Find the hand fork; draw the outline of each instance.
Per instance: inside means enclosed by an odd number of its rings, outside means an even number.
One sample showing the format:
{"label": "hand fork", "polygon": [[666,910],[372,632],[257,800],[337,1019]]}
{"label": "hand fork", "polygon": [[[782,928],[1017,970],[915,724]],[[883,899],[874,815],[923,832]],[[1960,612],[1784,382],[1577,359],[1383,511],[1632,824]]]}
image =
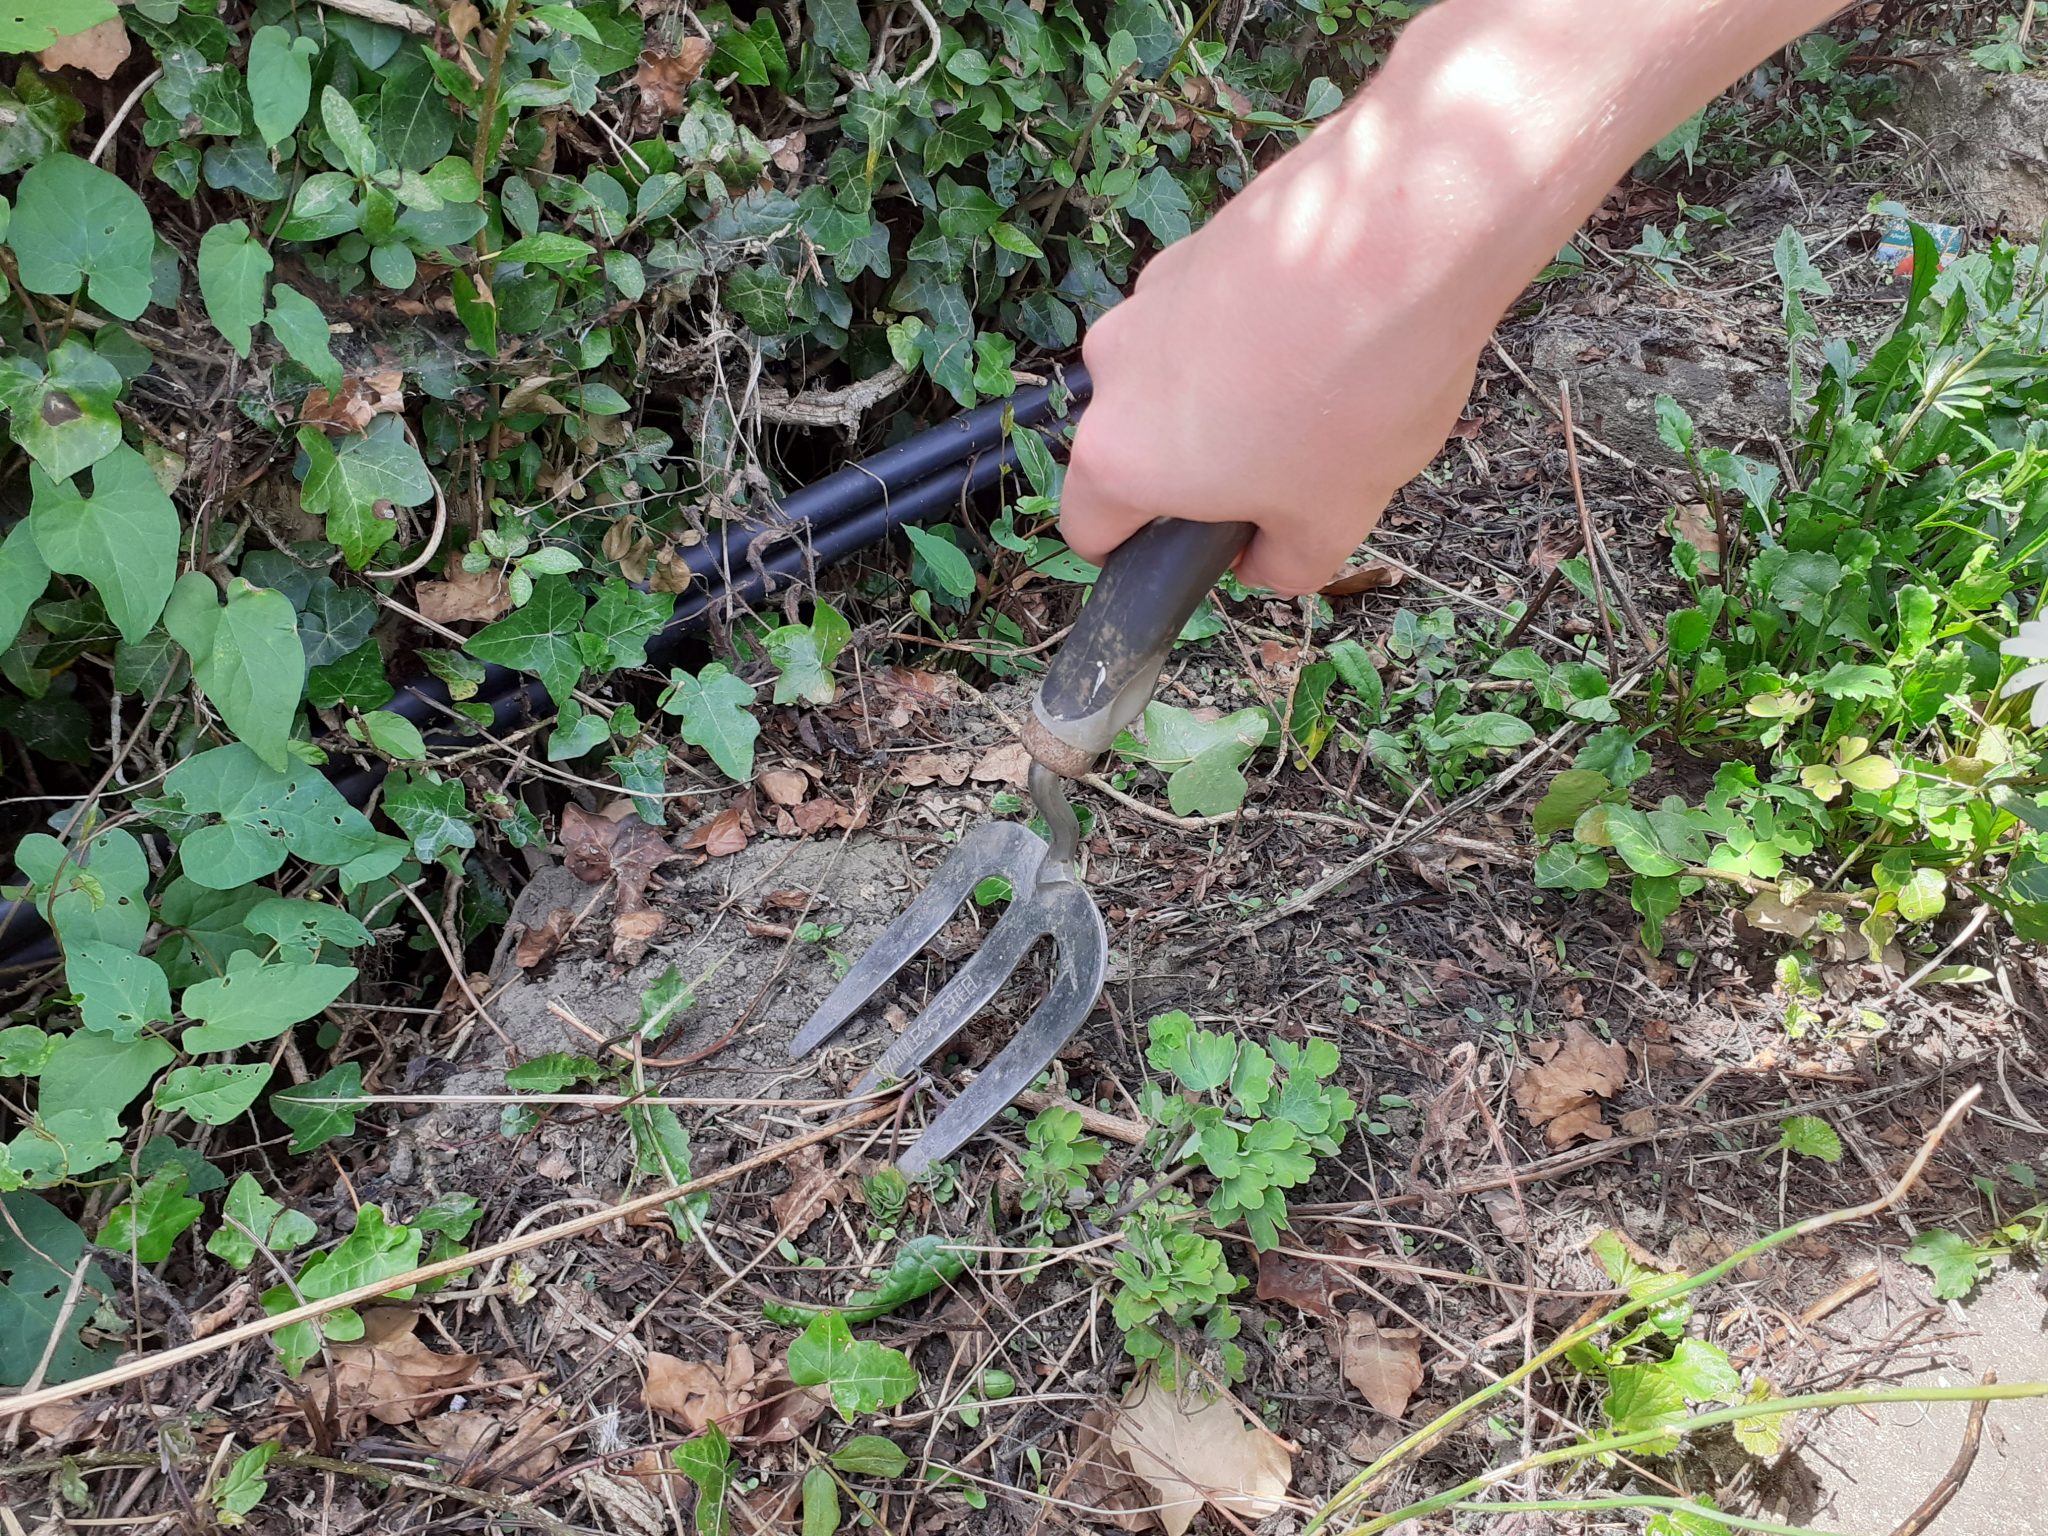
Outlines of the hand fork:
{"label": "hand fork", "polygon": [[1013,1039],[897,1161],[902,1172],[912,1176],[952,1154],[1045,1071],[1092,1010],[1102,985],[1109,947],[1100,913],[1078,876],[1079,824],[1063,781],[1083,777],[1149,701],[1174,641],[1203,595],[1235,560],[1253,531],[1251,524],[1157,519],[1111,554],[1077,623],[1049,665],[1021,737],[1033,760],[1029,775],[1030,798],[1052,834],[1049,841],[1018,822],[981,824],[966,834],[912,903],[865,951],[791,1042],[791,1057],[804,1055],[830,1039],[930,940],[984,879],[1005,877],[1013,897],[981,948],[902,1031],[856,1085],[856,1094],[903,1077],[938,1052],[976,1016],[1042,939],[1053,941],[1052,975],[1044,996]]}

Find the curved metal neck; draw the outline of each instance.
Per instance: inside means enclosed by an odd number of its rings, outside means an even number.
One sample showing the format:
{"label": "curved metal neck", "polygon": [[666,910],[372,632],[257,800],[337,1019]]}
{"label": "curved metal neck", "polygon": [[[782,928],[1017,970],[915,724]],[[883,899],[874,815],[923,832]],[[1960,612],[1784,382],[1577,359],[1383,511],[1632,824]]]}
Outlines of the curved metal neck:
{"label": "curved metal neck", "polygon": [[1029,769],[1028,786],[1033,805],[1047,826],[1049,847],[1039,880],[1073,879],[1079,851],[1080,829],[1078,815],[1066,795],[1067,782],[1044,765],[1034,761]]}

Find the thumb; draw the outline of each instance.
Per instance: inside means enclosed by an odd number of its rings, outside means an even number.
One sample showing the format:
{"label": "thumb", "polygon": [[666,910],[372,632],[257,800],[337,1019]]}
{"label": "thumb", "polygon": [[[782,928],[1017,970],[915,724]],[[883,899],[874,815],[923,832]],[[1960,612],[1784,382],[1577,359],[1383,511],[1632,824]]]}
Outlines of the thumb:
{"label": "thumb", "polygon": [[1085,438],[1077,443],[1063,484],[1059,522],[1060,534],[1078,556],[1098,566],[1123,542],[1151,519],[1151,512],[1132,505],[1110,490],[1103,477],[1093,472],[1081,445]]}
{"label": "thumb", "polygon": [[1284,538],[1262,529],[1247,547],[1236,567],[1237,578],[1246,585],[1267,588],[1279,595],[1292,597],[1319,590],[1340,570],[1350,551],[1349,545],[1330,546],[1326,540],[1302,540],[1298,535]]}

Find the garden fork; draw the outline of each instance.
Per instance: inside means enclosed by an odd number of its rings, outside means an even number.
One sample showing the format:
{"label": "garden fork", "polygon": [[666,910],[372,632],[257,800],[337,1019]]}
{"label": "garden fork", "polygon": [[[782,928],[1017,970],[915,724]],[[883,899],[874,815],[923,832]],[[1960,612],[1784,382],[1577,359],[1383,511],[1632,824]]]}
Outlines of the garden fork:
{"label": "garden fork", "polygon": [[1052,975],[1046,993],[1015,1037],[897,1161],[910,1176],[951,1155],[1045,1071],[1092,1010],[1104,979],[1108,944],[1103,920],[1079,877],[1079,820],[1066,795],[1066,781],[1083,777],[1148,703],[1174,641],[1201,598],[1236,558],[1253,532],[1251,524],[1157,519],[1111,554],[1077,622],[1048,668],[1021,736],[1032,759],[1028,789],[1050,839],[1017,822],[983,824],[968,832],[905,911],[865,951],[792,1041],[791,1056],[803,1056],[832,1037],[918,952],[986,879],[1007,879],[1013,897],[984,944],[887,1048],[855,1087],[856,1094],[902,1078],[937,1053],[976,1016],[1041,939],[1053,941]]}

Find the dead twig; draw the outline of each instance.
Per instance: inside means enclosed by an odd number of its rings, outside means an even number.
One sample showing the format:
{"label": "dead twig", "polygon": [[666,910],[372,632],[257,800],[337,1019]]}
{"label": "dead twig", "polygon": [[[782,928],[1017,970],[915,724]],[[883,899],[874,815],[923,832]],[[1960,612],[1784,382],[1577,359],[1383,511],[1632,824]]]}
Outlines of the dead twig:
{"label": "dead twig", "polygon": [[[1918,1536],[1930,1526],[1960,1489],[1972,1468],[1980,1447],[1983,1425],[1990,1403],[1990,1399],[1979,1399],[1973,1403],[1967,1420],[1962,1443],[1954,1462],[1918,1507],[1892,1532],[1892,1536]],[[1982,1385],[1993,1385],[1997,1380],[1996,1370],[1987,1370],[1982,1377]]]}

